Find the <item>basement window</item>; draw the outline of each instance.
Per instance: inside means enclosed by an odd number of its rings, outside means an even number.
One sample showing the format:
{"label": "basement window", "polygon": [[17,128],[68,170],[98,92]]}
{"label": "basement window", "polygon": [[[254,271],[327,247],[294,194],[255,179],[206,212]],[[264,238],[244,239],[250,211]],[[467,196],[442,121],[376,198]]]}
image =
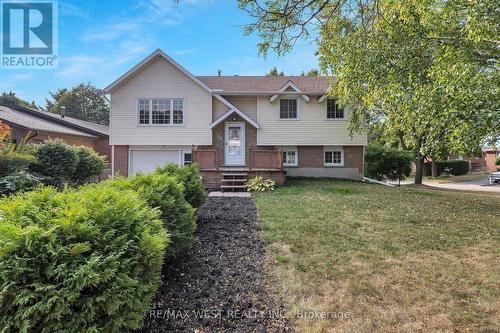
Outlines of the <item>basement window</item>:
{"label": "basement window", "polygon": [[344,153],[343,148],[335,147],[325,147],[324,150],[324,165],[327,166],[343,166],[344,164]]}

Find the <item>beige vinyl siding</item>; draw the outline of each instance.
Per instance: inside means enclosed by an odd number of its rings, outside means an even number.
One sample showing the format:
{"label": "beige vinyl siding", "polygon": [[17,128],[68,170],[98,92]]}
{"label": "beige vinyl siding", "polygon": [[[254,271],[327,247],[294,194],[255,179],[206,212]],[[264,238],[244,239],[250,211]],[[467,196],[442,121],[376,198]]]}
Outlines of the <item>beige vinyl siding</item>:
{"label": "beige vinyl siding", "polygon": [[356,134],[351,138],[349,135],[348,125],[348,120],[327,120],[326,115],[326,100],[321,103],[317,103],[317,97],[311,97],[309,103],[299,96],[287,96],[281,98],[297,98],[298,102],[298,110],[297,115],[298,119],[280,119],[279,114],[280,98],[271,103],[269,97],[258,97],[257,102],[257,117],[260,128],[258,132],[257,141],[257,145],[286,145],[290,146],[303,145],[319,145],[324,146],[329,145],[333,146],[342,145],[366,145],[367,141],[366,133]]}
{"label": "beige vinyl siding", "polygon": [[212,98],[213,112],[213,121],[217,120],[220,117],[229,110],[229,107],[228,107],[216,98],[214,97]]}
{"label": "beige vinyl siding", "polygon": [[252,120],[257,121],[257,97],[224,96],[224,98],[252,119]]}
{"label": "beige vinyl siding", "polygon": [[[209,125],[212,120],[212,96],[197,83],[161,57],[158,57],[115,90],[111,94],[110,144],[115,145],[212,145],[212,133]],[[137,116],[137,98],[179,98],[184,99],[184,125],[180,126],[158,125],[138,125]]]}

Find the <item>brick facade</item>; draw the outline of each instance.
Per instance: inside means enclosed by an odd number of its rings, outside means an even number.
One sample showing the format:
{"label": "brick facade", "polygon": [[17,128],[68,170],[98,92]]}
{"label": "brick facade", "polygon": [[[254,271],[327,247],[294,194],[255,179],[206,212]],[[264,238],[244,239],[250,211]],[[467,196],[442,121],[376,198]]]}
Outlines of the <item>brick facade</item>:
{"label": "brick facade", "polygon": [[[298,154],[298,168],[324,168],[324,146],[297,146]],[[363,146],[344,146],[344,168],[358,168],[359,173],[363,173]]]}

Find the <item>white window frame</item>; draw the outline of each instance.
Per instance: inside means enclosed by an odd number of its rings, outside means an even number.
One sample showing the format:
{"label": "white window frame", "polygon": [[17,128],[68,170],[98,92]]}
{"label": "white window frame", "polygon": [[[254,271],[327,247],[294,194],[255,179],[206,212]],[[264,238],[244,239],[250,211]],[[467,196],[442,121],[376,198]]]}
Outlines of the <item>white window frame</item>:
{"label": "white window frame", "polygon": [[191,150],[182,150],[181,153],[182,151],[181,161],[182,165],[186,165],[187,160],[186,162],[185,155],[187,154],[191,154],[191,161],[188,163],[192,164],[193,162],[192,157],[193,159],[193,155]]}
{"label": "white window frame", "polygon": [[346,119],[346,111],[344,107],[343,112],[343,117],[341,118],[329,118],[328,115],[328,100],[334,100],[336,104],[336,100],[331,98],[326,98],[325,101],[325,120],[330,121],[341,121]]}
{"label": "white window frame", "polygon": [[288,159],[284,158],[283,161],[283,166],[290,167],[297,167],[298,165],[298,149],[295,147],[283,147],[282,150],[282,154],[284,154],[288,155],[289,152],[294,152],[295,154],[295,162],[293,163],[287,163],[286,160]]}
{"label": "white window frame", "polygon": [[[138,127],[182,127],[186,126],[186,109],[187,111],[186,102],[186,98],[161,97],[141,97],[137,98],[136,105],[136,123]],[[170,122],[166,124],[153,124],[153,101],[158,99],[165,99],[170,101]],[[173,124],[174,118],[174,112],[173,108],[174,100],[181,100],[183,104],[182,111],[183,124]],[[140,101],[147,100],[149,101],[149,123],[145,124],[140,124]]]}
{"label": "white window frame", "polygon": [[[343,147],[324,147],[323,154],[323,158],[324,166],[330,167],[333,166],[344,166],[345,160],[344,150]],[[341,154],[341,162],[339,163],[327,163],[326,160],[326,156],[325,156],[327,152],[340,152]]]}
{"label": "white window frame", "polygon": [[[300,108],[301,106],[300,99],[294,96],[289,96],[291,97],[284,97],[280,98],[277,106],[278,106],[278,119],[281,121],[293,121],[300,120]],[[281,118],[281,101],[283,100],[295,100],[296,102],[297,107],[296,114],[296,118]]]}

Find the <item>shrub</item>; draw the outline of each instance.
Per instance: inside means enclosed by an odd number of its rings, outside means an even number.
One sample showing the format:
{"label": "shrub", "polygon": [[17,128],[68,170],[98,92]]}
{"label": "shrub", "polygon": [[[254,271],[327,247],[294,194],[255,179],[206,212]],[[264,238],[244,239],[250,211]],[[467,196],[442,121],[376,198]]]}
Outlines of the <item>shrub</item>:
{"label": "shrub", "polygon": [[78,154],[74,148],[66,144],[61,140],[51,140],[39,145],[35,153],[38,163],[36,170],[41,174],[48,177],[48,183],[53,185],[60,186],[64,183],[70,181],[75,173],[78,163]]}
{"label": "shrub", "polygon": [[194,164],[180,167],[177,164],[171,163],[162,168],[157,168],[156,172],[163,173],[170,175],[176,176],[180,182],[184,185],[184,193],[186,200],[189,204],[195,208],[199,208],[205,200],[207,195],[204,187],[203,182],[200,176],[198,166]]}
{"label": "shrub", "polygon": [[265,179],[261,176],[257,176],[247,181],[246,185],[247,187],[247,191],[263,192],[268,191],[274,191],[275,187],[275,183],[273,180],[269,179]]}
{"label": "shrub", "polygon": [[496,158],[495,165],[500,165],[500,156]]}
{"label": "shrub", "polygon": [[78,163],[76,167],[75,172],[72,178],[77,183],[81,184],[85,182],[89,178],[93,176],[99,175],[103,170],[105,166],[105,161],[104,157],[96,153],[93,149],[84,146],[74,147],[74,148],[78,157]]}
{"label": "shrub", "polygon": [[132,177],[128,178],[119,178],[113,181],[105,182],[110,186],[121,189],[132,189],[138,192],[140,196],[146,200],[151,207],[155,207],[159,209],[161,213],[161,218],[166,228],[171,236],[171,243],[167,250],[167,258],[173,258],[190,248],[194,240],[194,232],[196,228],[195,211],[185,200],[183,192],[184,188],[175,177],[162,173],[156,173],[146,174],[139,173]]}
{"label": "shrub", "polygon": [[[437,173],[438,176],[448,171],[449,169],[449,174],[456,176],[461,175],[467,174],[470,170],[470,165],[469,161],[465,160],[449,160],[445,161],[436,161]],[[424,175],[429,176],[431,175],[431,163],[424,163]]]}
{"label": "shrub", "polygon": [[134,191],[119,191],[105,186],[91,185],[83,188],[79,191],[67,190],[60,192],[48,187],[7,198],[0,202],[0,325],[4,332],[113,332],[128,331],[142,326],[144,313],[149,307],[160,281],[160,274],[165,249],[169,239],[158,217],[158,212],[150,207]]}
{"label": "shrub", "polygon": [[412,158],[409,153],[397,149],[375,144],[371,144],[366,147],[365,158],[365,176],[381,181],[388,179],[389,180],[403,180],[411,173]]}
{"label": "shrub", "polygon": [[6,195],[14,193],[20,191],[26,191],[31,190],[41,184],[42,179],[24,170],[20,170],[9,175],[8,176],[0,177],[0,195]]}
{"label": "shrub", "polygon": [[6,152],[0,151],[0,177],[2,177],[13,173],[17,171],[26,170],[36,164],[36,158],[33,156],[28,154],[15,152],[16,151],[8,151]]}

